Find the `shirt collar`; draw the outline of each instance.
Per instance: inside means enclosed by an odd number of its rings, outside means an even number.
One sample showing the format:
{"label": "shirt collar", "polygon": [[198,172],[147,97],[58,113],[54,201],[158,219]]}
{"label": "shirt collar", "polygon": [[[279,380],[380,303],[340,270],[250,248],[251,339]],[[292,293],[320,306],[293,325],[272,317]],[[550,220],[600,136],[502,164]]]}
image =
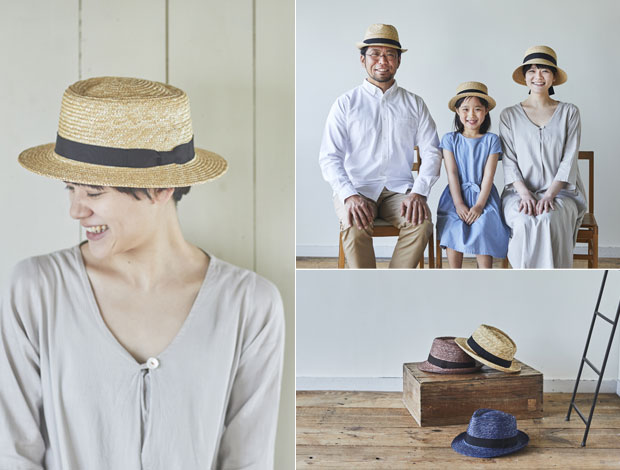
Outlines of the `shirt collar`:
{"label": "shirt collar", "polygon": [[368,80],[364,79],[362,87],[372,95],[380,98],[384,96],[388,96],[395,92],[397,88],[397,84],[396,79],[390,88],[384,93],[380,88],[370,83]]}

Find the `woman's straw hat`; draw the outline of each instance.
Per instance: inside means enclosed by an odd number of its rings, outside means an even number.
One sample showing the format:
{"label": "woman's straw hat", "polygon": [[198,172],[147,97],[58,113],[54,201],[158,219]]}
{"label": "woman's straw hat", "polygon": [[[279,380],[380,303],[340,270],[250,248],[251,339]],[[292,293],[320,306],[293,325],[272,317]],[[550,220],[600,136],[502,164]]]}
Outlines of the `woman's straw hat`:
{"label": "woman's straw hat", "polygon": [[481,366],[455,344],[454,337],[439,337],[434,339],[427,360],[419,365],[418,369],[427,372],[443,374],[463,374],[475,372],[479,370]]}
{"label": "woman's straw hat", "polygon": [[488,95],[488,91],[487,86],[480,82],[470,81],[459,84],[457,88],[456,95],[448,102],[449,110],[456,111],[455,104],[459,99],[470,96],[485,99],[489,105],[488,111],[492,110],[497,105],[494,99]]}
{"label": "woman's straw hat", "polygon": [[512,77],[514,81],[522,85],[526,85],[525,77],[521,68],[525,65],[529,65],[533,64],[540,65],[545,65],[553,67],[557,70],[553,86],[562,84],[567,81],[567,76],[566,72],[557,66],[557,56],[554,50],[547,46],[532,46],[525,52],[523,62],[513,72]]}
{"label": "woman's straw hat", "polygon": [[505,333],[497,328],[486,325],[480,325],[472,335],[468,338],[456,338],[455,341],[457,345],[471,357],[492,368],[506,372],[519,372],[521,369],[521,364],[514,361],[514,356],[516,352],[516,345],[512,339]]}
{"label": "woman's straw hat", "polygon": [[56,143],[45,144],[24,151],[18,156],[20,164],[34,173],[70,182],[101,186],[112,186],[142,188],[163,188],[187,186],[213,180],[227,171],[227,161],[215,153],[194,147],[194,141],[188,96],[181,90],[166,84],[136,78],[101,77],[79,81],[70,86],[63,95]]}
{"label": "woman's straw hat", "polygon": [[379,24],[373,24],[368,27],[365,33],[364,40],[355,45],[360,49],[369,46],[385,46],[400,50],[401,52],[405,52],[408,50],[402,48],[399,39],[398,33],[395,27],[391,25],[383,24],[377,23]]}

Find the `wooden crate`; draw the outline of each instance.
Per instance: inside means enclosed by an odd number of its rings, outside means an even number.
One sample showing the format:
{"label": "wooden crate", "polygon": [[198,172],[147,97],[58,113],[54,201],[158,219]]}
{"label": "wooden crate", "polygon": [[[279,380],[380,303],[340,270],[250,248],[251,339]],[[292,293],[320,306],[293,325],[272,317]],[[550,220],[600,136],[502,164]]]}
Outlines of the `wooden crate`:
{"label": "wooden crate", "polygon": [[404,363],[403,368],[403,403],[420,426],[430,426],[468,423],[474,411],[480,408],[492,408],[513,414],[518,419],[526,419],[541,418],[543,410],[543,377],[542,373],[523,363],[520,373],[509,374],[484,366],[479,373],[467,374],[439,374],[429,373],[419,370],[418,363]]}

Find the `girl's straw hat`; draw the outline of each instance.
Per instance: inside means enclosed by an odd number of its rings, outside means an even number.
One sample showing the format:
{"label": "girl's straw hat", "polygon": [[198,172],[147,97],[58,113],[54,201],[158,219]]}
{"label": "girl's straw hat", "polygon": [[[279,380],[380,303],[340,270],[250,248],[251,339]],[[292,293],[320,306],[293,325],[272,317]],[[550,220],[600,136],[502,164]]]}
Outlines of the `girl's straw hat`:
{"label": "girl's straw hat", "polygon": [[470,81],[459,84],[456,94],[448,103],[449,109],[455,112],[456,111],[455,104],[461,98],[470,96],[485,99],[489,105],[488,111],[492,110],[497,105],[494,99],[488,95],[488,91],[487,86],[480,82]]}
{"label": "girl's straw hat", "polygon": [[395,27],[391,25],[381,24],[371,24],[365,32],[364,40],[355,45],[360,49],[369,46],[384,46],[398,49],[402,52],[406,52],[408,50],[402,48],[399,39],[398,33]]}
{"label": "girl's straw hat", "polygon": [[93,185],[144,188],[166,188],[187,186],[205,182],[221,176],[227,169],[227,161],[215,153],[194,147],[194,141],[188,96],[181,90],[167,84],[134,78],[102,77],[79,81],[70,86],[63,95],[56,143],[45,144],[24,151],[18,156],[20,164],[34,173],[70,182]]}
{"label": "girl's straw hat", "polygon": [[443,374],[463,374],[475,372],[479,370],[481,366],[455,344],[454,337],[438,337],[433,340],[432,346],[427,360],[417,367],[421,370],[427,372]]}
{"label": "girl's straw hat", "polygon": [[521,68],[525,65],[537,64],[535,65],[545,65],[553,67],[557,70],[555,77],[554,86],[562,84],[567,81],[567,76],[566,72],[557,66],[557,56],[554,50],[547,46],[532,46],[525,52],[523,62],[513,72],[512,77],[514,81],[522,85],[526,85],[525,78]]}
{"label": "girl's straw hat", "polygon": [[464,338],[456,338],[455,341],[458,346],[470,356],[488,366],[495,369],[506,372],[519,372],[521,369],[521,364],[514,361],[514,356],[517,348],[513,340],[505,333],[497,328],[486,325],[480,325],[472,335],[468,339]]}

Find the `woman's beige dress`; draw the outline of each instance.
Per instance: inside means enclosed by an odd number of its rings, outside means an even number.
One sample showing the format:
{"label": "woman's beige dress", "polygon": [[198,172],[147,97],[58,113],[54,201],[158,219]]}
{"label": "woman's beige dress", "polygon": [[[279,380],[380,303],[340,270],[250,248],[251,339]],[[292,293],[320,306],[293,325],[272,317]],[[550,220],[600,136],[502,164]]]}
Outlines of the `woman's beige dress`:
{"label": "woman's beige dress", "polygon": [[[520,104],[504,109],[500,116],[500,134],[504,155],[503,162],[505,187],[502,196],[502,202],[505,220],[512,232],[508,250],[508,258],[513,268],[572,268],[573,253],[578,229],[587,207],[584,187],[578,170],[578,155],[580,143],[580,117],[578,108],[572,104],[560,102],[549,122],[541,128],[530,120]],[[537,200],[541,199],[554,180],[568,183],[555,198],[555,210],[537,216],[527,215],[519,211],[520,196],[512,185],[516,181],[523,181]]]}

